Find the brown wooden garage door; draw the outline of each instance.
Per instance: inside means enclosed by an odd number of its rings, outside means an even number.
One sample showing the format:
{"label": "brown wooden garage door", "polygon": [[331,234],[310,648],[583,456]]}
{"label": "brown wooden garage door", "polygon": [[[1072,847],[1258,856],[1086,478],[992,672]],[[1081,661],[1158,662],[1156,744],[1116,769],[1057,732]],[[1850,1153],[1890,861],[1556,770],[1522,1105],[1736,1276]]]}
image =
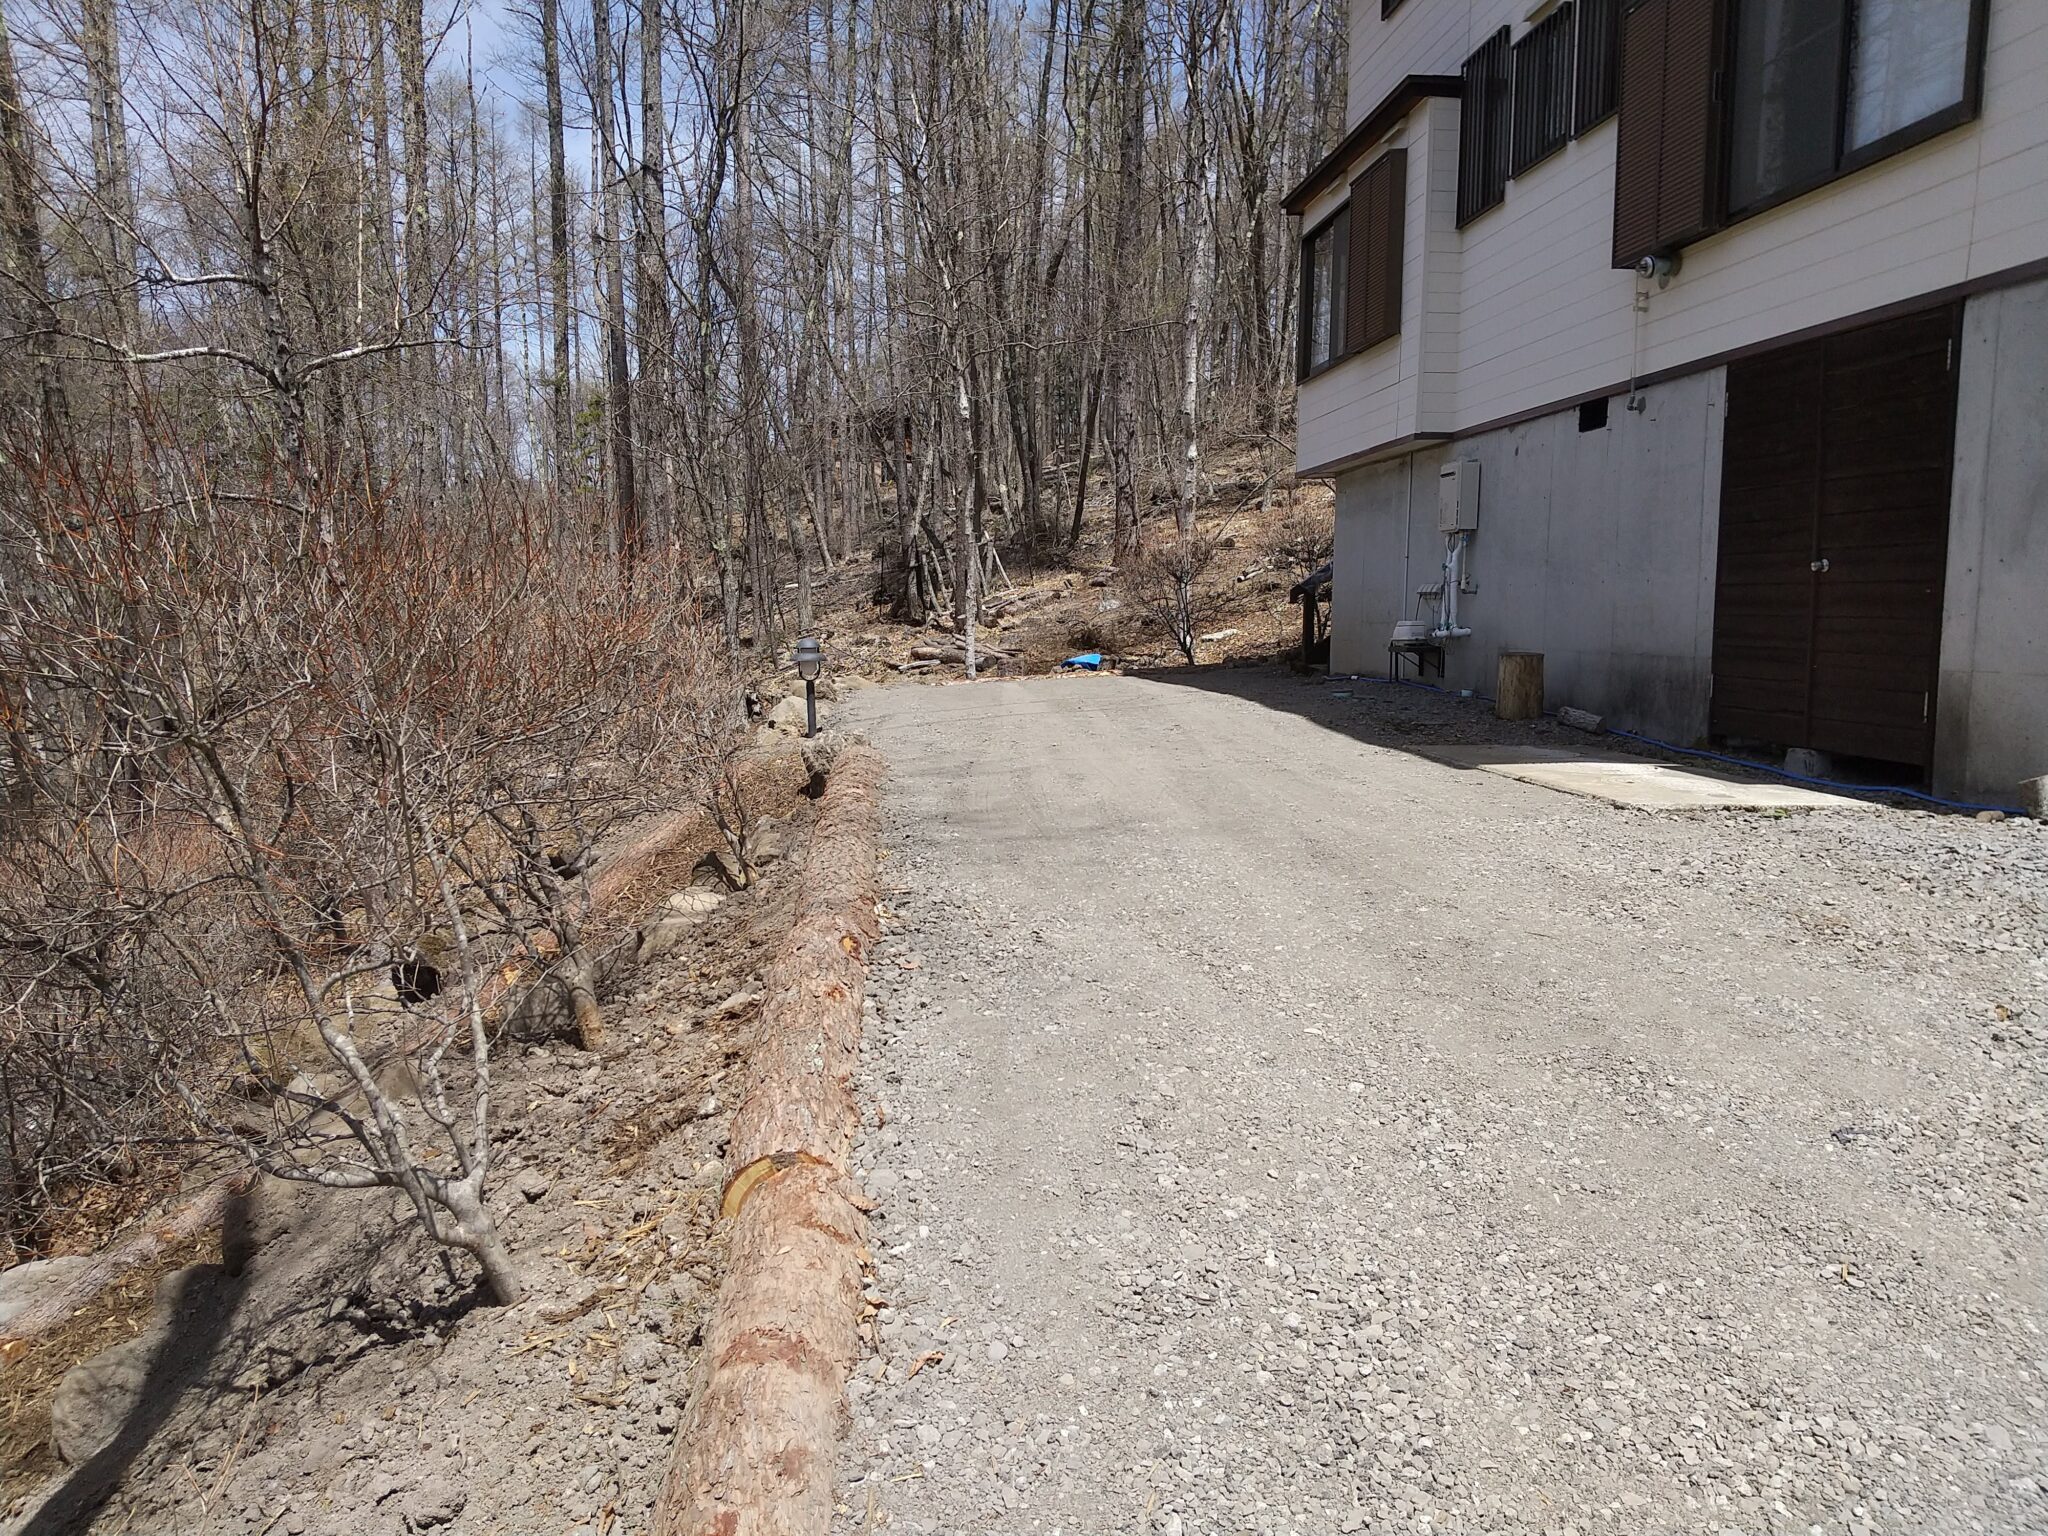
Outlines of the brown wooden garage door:
{"label": "brown wooden garage door", "polygon": [[1852,330],[1729,365],[1719,546],[1711,729],[1716,734],[1926,767],[1931,755],[1955,411],[1954,359],[1959,309],[1944,309]]}

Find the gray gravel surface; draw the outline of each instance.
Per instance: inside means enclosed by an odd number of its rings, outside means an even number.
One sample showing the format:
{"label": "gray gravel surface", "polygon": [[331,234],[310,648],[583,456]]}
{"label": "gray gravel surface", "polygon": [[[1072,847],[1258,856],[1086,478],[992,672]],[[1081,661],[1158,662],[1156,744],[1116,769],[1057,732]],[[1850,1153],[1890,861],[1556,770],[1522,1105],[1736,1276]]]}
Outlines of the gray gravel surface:
{"label": "gray gravel surface", "polygon": [[849,711],[891,757],[886,938],[873,974],[862,1171],[876,1197],[875,1352],[853,1382],[839,1529],[931,1532],[2019,1532],[2048,1530],[2048,1385],[2044,1385],[2044,1064],[2048,1055],[2048,825],[1898,812],[1639,813],[1425,760],[1400,746],[1497,734],[1471,704],[1262,672],[1162,681],[1099,677],[872,692]]}

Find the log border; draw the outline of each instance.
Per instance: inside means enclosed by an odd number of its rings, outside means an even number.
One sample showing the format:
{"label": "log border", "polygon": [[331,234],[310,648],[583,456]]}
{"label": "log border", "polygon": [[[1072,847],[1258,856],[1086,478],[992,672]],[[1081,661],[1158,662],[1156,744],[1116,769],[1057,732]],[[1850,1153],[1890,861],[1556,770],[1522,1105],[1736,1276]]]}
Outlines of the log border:
{"label": "log border", "polygon": [[852,1081],[858,1062],[868,951],[879,934],[876,882],[883,759],[863,743],[837,753],[808,849],[794,922],[768,973],[752,1058],[753,1082],[732,1123],[722,1213],[728,1224],[728,1271],[705,1328],[704,1346],[651,1527],[654,1536],[824,1536],[831,1523],[845,1384],[860,1352],[858,1330],[868,1203],[847,1170],[860,1115]]}

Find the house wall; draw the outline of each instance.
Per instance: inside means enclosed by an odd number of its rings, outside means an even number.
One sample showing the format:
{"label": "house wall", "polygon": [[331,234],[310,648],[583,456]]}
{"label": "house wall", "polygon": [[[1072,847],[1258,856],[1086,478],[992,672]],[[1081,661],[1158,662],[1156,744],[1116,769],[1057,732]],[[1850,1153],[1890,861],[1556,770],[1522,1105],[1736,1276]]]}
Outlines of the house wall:
{"label": "house wall", "polygon": [[1501,649],[1543,651],[1549,705],[1572,704],[1608,715],[1616,724],[1689,745],[1707,729],[1725,372],[1717,368],[1646,390],[1640,414],[1613,398],[1607,428],[1581,433],[1576,408],[1338,476],[1331,669],[1335,673],[1385,674],[1387,641],[1396,619],[1434,611],[1414,590],[1439,580],[1446,540],[1437,530],[1437,470],[1451,455],[1480,462],[1480,507],[1469,567],[1478,590],[1459,596],[1459,622],[1474,632],[1446,643],[1446,686],[1492,694]]}
{"label": "house wall", "polygon": [[[1340,364],[1323,378],[1344,377],[1343,388],[1320,389],[1321,380],[1311,381],[1301,392],[1298,415],[1298,451],[1342,453],[1350,443],[1390,441],[1450,428],[1458,343],[1458,255],[1454,229],[1457,168],[1457,103],[1435,99],[1415,111],[1381,146],[1408,149],[1401,335]],[[1311,229],[1347,200],[1348,186],[1318,200],[1303,219],[1303,229]],[[1378,146],[1358,162],[1361,169],[1381,152]]]}
{"label": "house wall", "polygon": [[[1481,464],[1480,512],[1469,563],[1478,591],[1460,596],[1459,621],[1474,633],[1446,641],[1446,686],[1492,694],[1501,649],[1543,651],[1549,707],[1572,704],[1606,715],[1613,724],[1687,746],[1705,741],[1708,727],[1726,370],[1713,368],[1645,390],[1640,414],[1611,398],[1608,428],[1581,433],[1575,408],[1338,475],[1331,671],[1385,675],[1387,639],[1396,620],[1434,611],[1414,590],[1438,581],[1446,542],[1436,528],[1436,472],[1453,455]],[[2020,781],[2048,773],[2048,624],[2041,620],[2041,594],[2048,591],[2048,279],[1974,297],[1965,305],[1932,786],[1941,794],[2011,805]]]}
{"label": "house wall", "polygon": [[2048,622],[2042,618],[2043,593],[2048,593],[2048,281],[1974,298],[1965,308],[1937,715],[1935,782],[1956,792],[2007,804],[2023,779],[2048,774]]}
{"label": "house wall", "polygon": [[[2048,259],[2048,7],[2039,0],[1992,0],[1982,116],[1975,122],[1689,247],[1680,274],[1662,292],[1610,267],[1616,127],[1611,119],[1510,183],[1504,203],[1457,232],[1452,197],[1421,195],[1425,169],[1411,153],[1411,219],[1422,196],[1427,235],[1412,224],[1405,294],[1430,293],[1453,357],[1404,416],[1381,349],[1341,364],[1301,388],[1297,463],[1304,472],[1328,471],[1419,431],[1458,432],[1714,357],[1738,348]],[[1455,73],[1473,46],[1504,21],[1520,30],[1526,0],[1408,0],[1384,23],[1371,0],[1353,0],[1350,120],[1357,121],[1407,73]],[[1428,176],[1455,188],[1457,104],[1437,101],[1410,115],[1407,132],[1428,120]],[[1407,359],[1411,343],[1406,313],[1399,357]],[[1329,196],[1312,218],[1343,200]]]}

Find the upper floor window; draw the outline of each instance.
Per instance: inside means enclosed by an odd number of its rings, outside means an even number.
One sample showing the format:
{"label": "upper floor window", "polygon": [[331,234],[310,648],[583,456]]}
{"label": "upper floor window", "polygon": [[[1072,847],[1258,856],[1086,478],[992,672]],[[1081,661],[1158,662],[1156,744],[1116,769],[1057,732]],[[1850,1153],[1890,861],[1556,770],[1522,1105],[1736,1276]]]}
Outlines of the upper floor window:
{"label": "upper floor window", "polygon": [[1979,104],[1988,0],[1627,0],[1621,36],[1614,257],[1617,267],[1683,244],[1815,188],[1975,117]]}
{"label": "upper floor window", "polygon": [[1305,378],[1336,362],[1342,346],[1344,273],[1350,211],[1348,205],[1304,238],[1302,252],[1301,340],[1299,374]]}
{"label": "upper floor window", "polygon": [[1400,333],[1405,255],[1405,212],[1408,189],[1406,149],[1392,148],[1373,161],[1351,182],[1349,202],[1309,233],[1302,240],[1298,373],[1303,380],[1350,356],[1370,349]]}
{"label": "upper floor window", "polygon": [[1456,223],[1461,227],[1501,202],[1510,173],[1511,133],[1511,59],[1508,28],[1502,27],[1474,52],[1463,65],[1460,122],[1460,159]]}
{"label": "upper floor window", "polygon": [[1871,155],[1894,137],[1938,130],[1975,115],[1981,76],[1983,13],[1982,0],[1855,0],[1850,15],[1847,76],[1848,104],[1844,156]]}
{"label": "upper floor window", "polygon": [[1510,28],[1499,28],[1463,63],[1461,76],[1460,155],[1457,219],[1460,228],[1504,201],[1507,183],[1562,147],[1570,137],[1586,132],[1609,117],[1615,109],[1619,27],[1624,0],[1561,0],[1510,45]]}
{"label": "upper floor window", "polygon": [[1536,24],[1512,48],[1513,123],[1511,172],[1518,176],[1563,146],[1570,135],[1573,99],[1573,38],[1574,4],[1565,0],[1560,6]]}

